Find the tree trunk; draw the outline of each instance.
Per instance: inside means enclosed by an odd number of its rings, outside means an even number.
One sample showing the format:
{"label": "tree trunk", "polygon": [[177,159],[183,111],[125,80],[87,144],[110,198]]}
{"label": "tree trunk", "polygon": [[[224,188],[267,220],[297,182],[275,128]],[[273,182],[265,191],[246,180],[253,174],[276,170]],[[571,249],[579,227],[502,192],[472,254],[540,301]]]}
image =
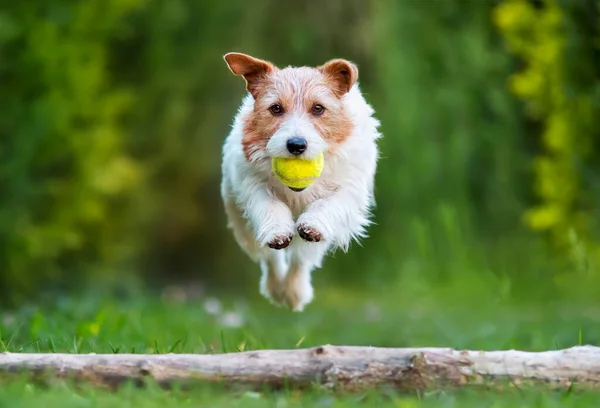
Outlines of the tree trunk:
{"label": "tree trunk", "polygon": [[461,351],[448,348],[387,348],[326,345],[307,349],[250,351],[238,353],[202,355],[184,354],[143,355],[139,354],[105,354],[101,355],[5,353],[0,354],[0,371],[4,376],[10,373],[26,372],[35,376],[67,378],[88,381],[96,385],[115,386],[127,380],[138,382],[146,377],[166,386],[174,383],[189,384],[208,382],[222,382],[229,385],[243,385],[254,389],[287,387],[300,388],[315,385],[346,390],[359,390],[382,386],[403,390],[418,390],[481,386],[498,388],[531,384],[545,384],[554,387],[568,388],[573,384],[588,388],[597,387],[600,382],[600,347],[582,346],[561,350],[537,352],[514,351]]}

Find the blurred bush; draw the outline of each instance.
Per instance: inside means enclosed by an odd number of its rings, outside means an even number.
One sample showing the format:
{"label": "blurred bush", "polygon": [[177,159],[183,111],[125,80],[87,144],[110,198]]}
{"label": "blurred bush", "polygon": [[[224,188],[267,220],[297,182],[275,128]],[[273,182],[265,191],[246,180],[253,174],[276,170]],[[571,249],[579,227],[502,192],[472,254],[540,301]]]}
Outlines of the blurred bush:
{"label": "blurred bush", "polygon": [[505,37],[508,50],[523,61],[524,67],[510,78],[510,90],[523,101],[526,118],[534,122],[540,129],[536,138],[536,153],[533,160],[534,186],[537,204],[525,213],[525,221],[531,229],[547,233],[553,249],[558,255],[568,253],[580,239],[593,259],[600,261],[600,238],[598,227],[600,187],[598,183],[600,123],[600,2],[585,0],[576,2],[547,0],[536,2],[521,0],[506,0],[494,11],[495,22]]}
{"label": "blurred bush", "polygon": [[[230,287],[257,285],[257,266],[249,263],[226,228],[219,194],[221,146],[245,90],[243,80],[230,74],[221,56],[230,51],[245,52],[281,65],[316,65],[336,56],[351,59],[359,65],[361,86],[382,124],[382,158],[376,184],[378,204],[370,240],[327,263],[327,275],[364,285],[367,271],[378,271],[369,280],[389,280],[421,258],[440,259],[432,280],[449,274],[451,261],[466,262],[473,256],[472,244],[482,245],[502,259],[506,253],[497,249],[502,236],[507,240],[521,233],[519,221],[531,202],[531,185],[540,186],[556,176],[577,187],[559,201],[555,196],[542,195],[542,207],[530,219],[561,204],[561,221],[548,224],[560,236],[569,224],[580,225],[574,203],[584,200],[589,210],[597,173],[577,172],[574,163],[586,159],[586,171],[593,170],[597,107],[597,43],[597,23],[584,8],[568,2],[540,12],[524,1],[484,2],[418,2],[342,0],[284,3],[269,0],[214,2],[194,0],[89,0],[82,2],[33,0],[16,2],[0,11],[0,96],[4,108],[0,113],[0,291],[3,299],[17,299],[51,283],[86,283],[96,276],[120,281],[139,273],[142,279],[171,281],[193,277]],[[507,81],[517,69],[518,57],[528,62],[527,70],[516,74],[513,84],[524,84],[517,96],[528,100],[527,106],[543,105],[535,117],[510,94]],[[578,105],[564,109],[564,82],[573,87]],[[537,48],[549,47],[543,64],[529,63]],[[564,22],[565,42],[553,25],[557,18]],[[562,140],[562,154],[554,154],[552,136]],[[591,231],[595,215],[587,211],[586,228]],[[553,124],[540,140],[538,127]],[[587,141],[587,151],[575,146],[575,141]],[[530,171],[533,156],[541,164]]]}
{"label": "blurred bush", "polygon": [[95,269],[105,272],[113,265],[131,255],[130,249],[138,237],[122,234],[129,215],[127,205],[136,185],[143,182],[143,171],[124,148],[125,130],[121,119],[135,104],[135,93],[125,86],[118,86],[112,82],[109,71],[111,45],[127,27],[125,17],[143,5],[139,0],[119,1],[90,0],[83,2],[55,1],[12,2],[0,11],[0,91],[2,102],[0,117],[0,132],[2,143],[0,147],[0,288],[4,300],[13,299],[51,281],[63,281],[71,275],[91,273]]}

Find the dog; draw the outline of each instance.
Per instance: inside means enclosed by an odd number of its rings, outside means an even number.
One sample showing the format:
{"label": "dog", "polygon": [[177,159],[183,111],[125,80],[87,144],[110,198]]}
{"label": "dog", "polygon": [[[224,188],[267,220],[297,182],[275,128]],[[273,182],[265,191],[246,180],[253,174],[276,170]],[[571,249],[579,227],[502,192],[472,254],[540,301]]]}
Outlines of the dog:
{"label": "dog", "polygon": [[[343,59],[332,59],[317,67],[304,66],[279,68],[270,62],[244,54],[231,52],[223,57],[231,72],[244,78],[247,92],[234,118],[230,132],[223,143],[221,194],[228,223],[239,246],[261,268],[260,293],[274,305],[300,312],[315,298],[311,277],[313,270],[322,267],[323,258],[337,249],[347,252],[351,243],[367,237],[367,229],[372,223],[372,210],[374,206],[374,181],[379,155],[377,140],[382,136],[378,130],[380,123],[374,116],[374,110],[365,100],[358,86],[358,68],[353,62]],[[318,180],[302,191],[296,191],[286,186],[275,177],[271,168],[271,157],[298,157],[312,159],[324,153],[324,168]]]}

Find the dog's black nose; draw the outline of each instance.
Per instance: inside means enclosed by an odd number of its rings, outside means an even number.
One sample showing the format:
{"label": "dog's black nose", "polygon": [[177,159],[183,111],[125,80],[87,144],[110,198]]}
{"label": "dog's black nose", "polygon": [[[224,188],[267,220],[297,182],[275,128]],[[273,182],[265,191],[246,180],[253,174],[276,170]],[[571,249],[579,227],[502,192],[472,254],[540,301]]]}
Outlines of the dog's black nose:
{"label": "dog's black nose", "polygon": [[303,153],[307,148],[307,143],[306,139],[298,137],[294,137],[287,140],[286,146],[289,152],[294,155],[299,155]]}

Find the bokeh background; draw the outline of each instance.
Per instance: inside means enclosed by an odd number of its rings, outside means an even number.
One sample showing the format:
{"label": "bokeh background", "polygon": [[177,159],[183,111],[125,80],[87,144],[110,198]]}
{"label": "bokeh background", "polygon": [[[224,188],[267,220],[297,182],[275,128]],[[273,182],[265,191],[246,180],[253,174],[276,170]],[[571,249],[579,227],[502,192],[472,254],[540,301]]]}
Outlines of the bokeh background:
{"label": "bokeh background", "polygon": [[239,250],[227,228],[219,193],[221,147],[245,90],[243,80],[231,74],[221,56],[236,50],[283,65],[318,65],[335,56],[350,59],[359,66],[361,87],[382,123],[381,159],[376,181],[377,206],[369,238],[330,258],[315,275],[318,297],[328,292],[348,290],[397,291],[399,297],[446,293],[451,302],[496,298],[550,302],[559,299],[595,299],[599,292],[600,124],[600,0],[377,0],[277,1],[125,0],[32,0],[5,2],[0,12],[0,295],[4,306],[20,305],[50,292],[98,290],[102,287],[138,288],[149,292],[176,285],[237,294],[263,303],[258,294],[258,268]]}

